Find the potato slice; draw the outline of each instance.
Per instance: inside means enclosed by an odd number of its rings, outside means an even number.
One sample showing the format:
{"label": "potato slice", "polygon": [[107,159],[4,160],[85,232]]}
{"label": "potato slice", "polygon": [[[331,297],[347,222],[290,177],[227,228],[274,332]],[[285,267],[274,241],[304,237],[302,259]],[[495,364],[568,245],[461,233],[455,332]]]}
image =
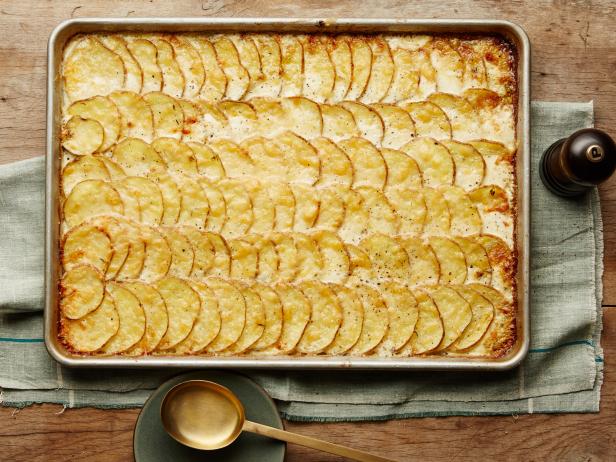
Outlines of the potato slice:
{"label": "potato slice", "polygon": [[464,81],[464,88],[471,89],[483,89],[487,87],[488,83],[486,66],[482,56],[473,49],[472,43],[474,40],[458,40],[455,42],[451,41],[453,46],[463,58],[465,66],[463,83]]}
{"label": "potato slice", "polygon": [[370,76],[365,89],[361,97],[361,101],[365,103],[374,103],[383,100],[388,92],[392,82],[395,70],[393,58],[389,47],[386,41],[376,36],[368,40],[372,53],[372,63]]}
{"label": "potato slice", "polygon": [[463,95],[470,103],[477,113],[481,124],[480,129],[481,136],[496,141],[503,143],[511,150],[515,150],[516,146],[516,138],[515,123],[514,106],[508,97],[502,97],[495,92],[482,88],[472,88],[464,92]]}
{"label": "potato slice", "polygon": [[160,229],[171,251],[171,263],[168,271],[169,275],[181,278],[188,278],[192,272],[195,258],[195,253],[191,244],[187,237],[178,229],[170,227]]}
{"label": "potato slice", "polygon": [[76,227],[71,229],[65,234],[62,245],[61,257],[62,265],[65,271],[69,271],[74,268],[81,265],[90,265],[95,268],[104,275],[112,258],[113,250],[110,236],[102,229],[88,222],[80,224]]}
{"label": "potato slice", "polygon": [[348,40],[343,37],[328,37],[325,41],[325,45],[335,69],[335,78],[334,87],[329,98],[331,102],[343,101],[351,85],[353,69],[353,62],[351,50]]}
{"label": "potato slice", "polygon": [[82,37],[72,49],[70,54],[66,56],[63,65],[62,73],[65,91],[71,101],[81,100],[98,95],[105,95],[124,87],[126,70],[120,56],[108,49],[93,37]]}
{"label": "potato slice", "polygon": [[292,230],[294,225],[295,209],[296,205],[295,201],[295,197],[289,185],[285,183],[272,183],[268,185],[269,193],[275,208],[275,229],[281,231],[288,231]]}
{"label": "potato slice", "polygon": [[397,150],[383,148],[381,152],[387,167],[387,178],[386,187],[389,192],[392,188],[409,189],[420,189],[423,185],[423,180],[421,171],[416,161],[404,152]]}
{"label": "potato slice", "polygon": [[145,39],[140,38],[133,40],[128,40],[127,47],[138,63],[143,72],[143,79],[142,92],[145,93],[156,91],[161,91],[163,87],[163,77],[162,72],[157,60],[158,51],[154,44]]}
{"label": "potato slice", "polygon": [[209,101],[217,101],[223,98],[225,94],[227,85],[227,78],[217,60],[216,50],[210,41],[204,37],[198,36],[187,36],[186,38],[199,54],[205,72],[204,81],[200,91],[200,97]]}
{"label": "potato slice", "polygon": [[161,224],[163,213],[163,199],[162,194],[156,183],[146,178],[131,176],[123,179],[123,184],[130,188],[133,196],[137,198],[139,205],[141,220],[143,223],[157,225]]}
{"label": "potato slice", "polygon": [[228,177],[233,178],[241,177],[249,175],[253,173],[255,169],[255,165],[244,149],[232,141],[225,139],[219,139],[209,143],[209,147],[214,151],[219,158],[223,166],[225,172]]}
{"label": "potato slice", "polygon": [[286,114],[287,118],[286,127],[292,132],[300,135],[307,139],[311,139],[321,136],[323,131],[323,121],[319,104],[304,97],[290,97],[281,99],[282,107]]}
{"label": "potato slice", "polygon": [[177,184],[170,176],[163,172],[156,172],[148,174],[148,179],[149,179],[158,186],[162,196],[163,210],[163,214],[161,222],[164,225],[173,225],[177,223],[180,213],[182,196]]}
{"label": "potato slice", "polygon": [[221,191],[216,185],[205,178],[199,178],[198,183],[201,187],[206,195],[209,206],[209,212],[205,224],[205,228],[206,230],[219,233],[222,229],[226,220],[226,205],[224,197]]}
{"label": "potato slice", "polygon": [[361,356],[371,353],[383,339],[387,333],[389,326],[389,321],[387,307],[379,293],[371,287],[364,285],[358,285],[353,288],[360,299],[362,303],[364,314],[363,327],[359,338],[353,347],[349,350],[348,354],[352,356]]}
{"label": "potato slice", "polygon": [[338,235],[330,231],[320,231],[311,235],[316,244],[321,255],[322,267],[319,280],[326,282],[338,283],[343,284],[347,279],[350,274],[350,260],[345,245]]}
{"label": "potato slice", "polygon": [[[120,270],[128,256],[130,241],[126,234],[124,229],[120,223],[116,218],[107,216],[99,216],[88,222],[84,226],[90,225],[100,229],[109,237],[112,247],[112,254],[105,272],[105,279],[113,279]],[[68,241],[69,233],[65,239],[63,252],[69,258],[73,255],[72,246]],[[81,252],[80,245],[76,244],[76,251]],[[90,245],[95,246],[93,240]]]}
{"label": "potato slice", "polygon": [[387,280],[394,279],[405,283],[412,278],[409,257],[403,246],[396,240],[391,237],[384,234],[379,233],[368,236],[360,242],[360,248],[365,251],[371,261],[375,276],[380,279]]}
{"label": "potato slice", "polygon": [[353,101],[358,100],[365,90],[371,74],[372,64],[373,57],[371,47],[368,45],[363,37],[355,36],[348,37],[352,56],[352,73],[351,84],[346,96],[347,100]]}
{"label": "potato slice", "polygon": [[240,146],[248,155],[255,167],[255,171],[259,171],[259,178],[271,179],[277,181],[286,181],[288,177],[289,165],[289,160],[286,153],[284,152],[272,141],[259,136],[243,140]]}
{"label": "potato slice", "polygon": [[438,38],[432,41],[428,49],[431,61],[434,67],[437,71],[436,79],[438,91],[456,94],[461,93],[464,83],[464,73],[465,67],[463,58],[451,45],[447,39]]}
{"label": "potato slice", "polygon": [[316,229],[333,230],[338,230],[341,226],[345,219],[345,204],[343,200],[336,191],[335,188],[327,188],[325,189],[317,190],[317,192],[320,202],[319,214],[315,222],[314,227]]}
{"label": "potato slice", "polygon": [[384,159],[380,151],[373,146],[370,142],[362,138],[355,137],[339,142],[338,145],[347,155],[353,166],[354,177],[353,182],[353,187],[369,186],[383,190],[387,180],[387,167]]}
{"label": "potato slice", "polygon": [[228,241],[229,248],[231,253],[231,264],[230,275],[233,279],[248,280],[252,280],[256,279],[258,268],[258,260],[259,254],[257,248],[247,241],[240,239],[233,239]]}
{"label": "potato slice", "polygon": [[511,71],[512,63],[514,59],[512,50],[507,46],[503,46],[489,41],[484,40],[469,44],[473,49],[483,60],[486,67],[487,77],[487,87],[501,95],[509,96],[516,91],[515,76]]}
{"label": "potato slice", "polygon": [[436,349],[441,342],[444,336],[444,328],[437,308],[431,297],[422,292],[415,293],[418,304],[418,317],[414,332],[408,345],[410,348],[403,348],[402,353],[419,355],[428,353]]}
{"label": "potato slice", "polygon": [[391,189],[386,192],[387,199],[395,211],[399,219],[399,233],[405,235],[418,235],[422,233],[427,215],[427,209],[423,195],[415,190],[407,189]]}
{"label": "potato slice", "polygon": [[301,182],[313,185],[318,181],[320,173],[320,159],[315,148],[310,145],[305,139],[300,137],[289,131],[280,134],[273,140],[279,149],[286,153],[289,158],[288,167],[289,165],[289,177],[295,182]]}
{"label": "potato slice", "polygon": [[187,176],[176,176],[177,181],[182,198],[181,205],[181,209],[179,217],[179,223],[191,225],[203,229],[208,218],[209,212],[209,203],[208,198],[205,192],[198,182]]}
{"label": "potato slice", "polygon": [[295,199],[295,207],[294,230],[302,232],[310,229],[313,227],[319,212],[320,203],[318,197],[314,195],[314,190],[308,186],[297,184],[295,185],[290,185]]}
{"label": "potato slice", "polygon": [[391,48],[397,48],[409,50],[414,51],[421,49],[429,45],[432,41],[433,37],[429,35],[411,34],[407,35],[388,35],[387,40]]}
{"label": "potato slice", "polygon": [[426,246],[423,241],[417,238],[405,238],[400,240],[400,243],[408,255],[411,276],[408,282],[412,285],[429,285],[436,284],[439,280],[441,272],[439,262],[431,246]]}
{"label": "potato slice", "polygon": [[145,332],[142,338],[133,348],[140,348],[146,353],[153,352],[168,329],[168,319],[167,308],[163,299],[158,291],[149,285],[136,281],[122,283],[122,287],[126,288],[138,299],[145,314]]}
{"label": "potato slice", "polygon": [[238,340],[227,348],[224,353],[235,355],[239,355],[252,347],[260,338],[264,334],[266,320],[264,304],[258,292],[249,287],[238,287],[244,297],[246,306],[246,316],[244,328]]}
{"label": "potato slice", "polygon": [[122,138],[137,138],[142,139],[148,142],[154,138],[153,112],[147,102],[138,94],[126,91],[115,91],[108,96],[114,103],[118,109],[121,117],[121,129],[120,133]]}
{"label": "potato slice", "polygon": [[483,140],[469,142],[473,147],[479,151],[483,158],[486,165],[484,181],[485,184],[493,184],[506,189],[511,187],[514,181],[512,159],[512,153],[501,143],[494,142]]}
{"label": "potato slice", "polygon": [[157,151],[171,172],[183,175],[194,175],[198,174],[197,161],[193,151],[188,145],[176,139],[167,137],[161,137],[156,139],[151,143],[151,147]]}
{"label": "potato slice", "polygon": [[440,275],[439,284],[464,284],[467,274],[467,264],[464,254],[459,246],[452,240],[444,237],[432,236],[429,240],[429,244],[438,259],[440,268]]}
{"label": "potato slice", "polygon": [[238,141],[242,140],[254,134],[258,127],[257,120],[257,114],[254,108],[249,104],[244,102],[228,101],[223,101],[217,104],[217,108],[223,113],[227,120],[228,124],[227,131],[229,138]]}
{"label": "potato slice", "polygon": [[474,190],[469,193],[469,197],[473,202],[479,211],[483,223],[482,230],[484,234],[493,234],[500,237],[506,241],[509,246],[513,246],[513,239],[514,219],[509,202],[507,192],[497,185],[485,185]]}
{"label": "potato slice", "polygon": [[193,289],[189,283],[181,279],[173,277],[168,277],[157,282],[155,286],[165,302],[168,314],[168,328],[157,347],[157,351],[161,352],[171,349],[184,340],[190,333],[196,321],[201,309],[201,301],[197,292]]}
{"label": "potato slice", "polygon": [[61,178],[62,190],[65,196],[69,195],[74,186],[81,182],[89,179],[96,180],[109,181],[110,177],[109,173],[104,163],[100,158],[88,155],[79,157],[68,163],[62,170]]}
{"label": "potato slice", "polygon": [[103,274],[95,267],[90,265],[78,265],[65,272],[60,282],[60,309],[63,315],[71,319],[78,319],[97,309],[103,300],[105,290],[105,286]]}
{"label": "potato slice", "polygon": [[455,185],[464,189],[469,190],[478,186],[481,184],[485,175],[485,163],[480,153],[471,145],[452,140],[442,140],[441,142],[449,151],[453,158],[455,166]]}
{"label": "potato slice", "polygon": [[63,213],[64,219],[70,227],[76,226],[87,219],[98,215],[113,214],[123,214],[124,208],[119,194],[110,184],[100,180],[86,180],[75,185],[63,205]]}
{"label": "potato slice", "polygon": [[63,126],[61,135],[62,143],[62,147],[74,155],[85,156],[89,155],[97,151],[99,151],[104,141],[104,129],[100,122],[96,120],[87,118],[83,118],[79,116],[73,116]]}
{"label": "potato slice", "polygon": [[336,77],[334,65],[328,53],[322,37],[311,35],[307,36],[303,36],[300,40],[302,44],[304,56],[304,78],[302,91],[303,95],[312,100],[318,102],[325,102],[332,94]]}
{"label": "potato slice", "polygon": [[127,256],[119,271],[116,276],[116,280],[130,280],[138,278],[143,268],[146,254],[145,243],[141,236],[138,227],[129,222],[125,220],[120,222],[121,229],[123,233],[127,233],[127,238],[129,243]]}
{"label": "potato slice", "polygon": [[197,97],[200,93],[205,80],[205,70],[200,55],[190,42],[183,37],[175,35],[170,35],[167,39],[173,48],[175,59],[184,78],[184,87],[183,96],[188,99]]}
{"label": "potato slice", "polygon": [[416,161],[422,173],[424,186],[433,187],[447,185],[452,185],[455,177],[455,166],[452,156],[447,148],[432,138],[418,138],[413,141],[400,148]]}
{"label": "potato slice", "polygon": [[325,353],[329,355],[340,355],[344,354],[354,346],[358,341],[362,331],[364,316],[364,310],[360,299],[353,290],[343,286],[334,286],[333,289],[342,310],[342,321],[334,340],[326,349]]}
{"label": "potato slice", "polygon": [[257,84],[264,79],[263,73],[261,67],[261,61],[255,44],[250,35],[240,34],[227,35],[236,47],[241,65],[247,70],[250,80],[247,96],[249,95]]}
{"label": "potato slice", "polygon": [[128,92],[140,93],[143,85],[143,72],[140,66],[128,49],[126,41],[121,36],[115,35],[98,35],[98,40],[107,48],[118,55],[122,59],[126,73],[124,87]]}
{"label": "potato slice", "polygon": [[247,307],[245,299],[241,292],[233,285],[218,278],[212,278],[207,280],[206,284],[214,293],[215,297],[218,301],[221,319],[221,325],[219,333],[213,341],[206,347],[205,351],[212,353],[220,352],[237,342],[245,328]]}
{"label": "potato slice", "polygon": [[298,352],[306,354],[316,354],[321,352],[327,348],[333,341],[342,322],[342,309],[334,292],[328,285],[322,283],[311,281],[305,281],[298,286],[308,300],[311,306],[311,314],[310,319],[296,347]]}
{"label": "potato slice", "polygon": [[142,270],[140,275],[140,279],[147,283],[152,283],[161,279],[167,275],[171,265],[172,257],[172,253],[167,241],[157,229],[145,226],[141,226],[140,231],[141,237],[145,243],[145,248],[146,252]]}
{"label": "potato slice", "polygon": [[515,260],[512,251],[503,239],[496,236],[487,234],[482,235],[473,237],[473,240],[479,244],[485,249],[491,266],[493,270],[491,284],[494,288],[502,292],[506,293],[510,292],[515,272]]}
{"label": "potato slice", "polygon": [[101,151],[106,151],[117,141],[121,130],[120,114],[117,107],[110,98],[99,96],[94,96],[88,99],[77,101],[70,105],[66,111],[68,115],[81,117],[85,119],[93,119],[100,123],[103,128],[104,136],[103,142],[99,149]]}
{"label": "potato slice", "polygon": [[152,111],[154,126],[155,137],[170,137],[180,139],[184,128],[184,115],[180,104],[173,97],[161,92],[151,92],[143,95],[143,98],[150,107]]}
{"label": "potato slice", "polygon": [[247,70],[240,62],[238,51],[233,42],[226,37],[222,37],[214,39],[213,44],[215,50],[218,63],[225,75],[226,79],[226,97],[231,100],[241,100],[248,90],[250,83],[250,77]]}
{"label": "potato slice", "polygon": [[351,275],[348,280],[347,285],[351,287],[352,286],[369,282],[375,279],[375,275],[373,269],[371,261],[367,254],[360,248],[352,244],[346,244],[347,251],[349,255]]}
{"label": "potato slice", "polygon": [[204,176],[213,181],[219,180],[225,177],[226,175],[224,168],[220,159],[216,153],[209,147],[203,144],[195,142],[188,142],[187,145],[191,148],[196,159],[199,173]]}
{"label": "potato slice", "polygon": [[469,324],[472,318],[472,312],[469,303],[463,298],[452,288],[444,286],[440,286],[430,291],[430,295],[438,309],[443,324],[444,332],[443,338],[438,346],[438,350],[443,350],[447,348],[458,339]]}
{"label": "potato slice", "polygon": [[427,212],[423,230],[424,234],[429,235],[435,234],[436,235],[443,234],[445,235],[450,233],[451,219],[449,208],[442,193],[438,190],[429,188],[425,188],[421,190],[421,194],[423,194]]}
{"label": "potato slice", "polygon": [[265,319],[264,324],[264,331],[260,337],[251,347],[252,350],[262,350],[272,347],[280,339],[283,326],[283,311],[281,299],[277,293],[270,287],[260,284],[255,284],[250,288],[259,295],[263,303]]}
{"label": "potato slice", "polygon": [[134,194],[132,189],[126,182],[126,177],[125,177],[117,181],[112,182],[111,184],[121,197],[124,208],[124,216],[129,219],[137,222],[141,222],[141,212],[138,200]]}
{"label": "potato slice", "polygon": [[246,234],[251,227],[254,221],[252,205],[250,196],[240,180],[224,180],[217,183],[218,188],[224,197],[227,213],[227,218],[222,228],[222,234],[229,237],[234,237]]}
{"label": "potato slice", "polygon": [[123,169],[115,162],[109,158],[104,155],[96,155],[93,156],[99,159],[103,162],[109,173],[111,180],[118,180],[122,178],[126,175]]}
{"label": "potato slice", "polygon": [[393,282],[388,282],[379,287],[380,293],[388,308],[389,328],[385,336],[377,348],[378,354],[386,356],[391,356],[405,347],[409,342],[411,337],[415,330],[415,326],[417,322],[419,311],[416,300],[412,292],[404,286]]}
{"label": "potato slice", "polygon": [[350,137],[356,137],[360,135],[352,113],[341,106],[325,104],[321,104],[320,107],[323,120],[323,136],[332,140],[336,141]]}
{"label": "potato slice", "polygon": [[[192,276],[196,278],[203,278],[212,268],[216,264],[215,259],[216,250],[211,240],[208,235],[191,226],[182,226],[179,230],[188,240],[194,252],[194,258],[191,273]],[[228,270],[226,274],[228,275]]]}
{"label": "potato slice", "polygon": [[370,219],[370,215],[365,203],[363,196],[355,190],[345,188],[339,185],[338,187],[333,187],[337,195],[342,199],[344,206],[344,219],[338,231],[338,233],[343,240],[350,242],[356,242],[363,237],[368,230]]}
{"label": "potato slice", "polygon": [[476,139],[481,137],[482,131],[479,115],[475,108],[469,102],[466,98],[448,93],[442,93],[438,92],[433,94],[428,97],[429,101],[437,105],[446,113],[452,128],[452,138],[462,141],[466,141]]}
{"label": "potato slice", "polygon": [[397,106],[382,104],[373,104],[371,107],[378,112],[384,124],[384,136],[382,140],[382,146],[386,148],[398,149],[415,138],[416,134],[415,125],[408,112]]}
{"label": "potato slice", "polygon": [[363,199],[365,208],[369,213],[368,229],[372,232],[381,232],[393,235],[398,234],[400,227],[400,219],[395,210],[388,201],[386,196],[380,190],[370,187],[364,186],[356,189],[357,192],[360,193]]}
{"label": "potato slice", "polygon": [[292,97],[301,95],[303,86],[304,59],[303,48],[300,42],[294,35],[285,34],[276,36],[281,52],[281,73],[282,83],[280,95],[284,97]]}
{"label": "potato slice", "polygon": [[209,240],[214,252],[213,266],[209,269],[209,274],[213,276],[224,277],[229,277],[231,262],[230,251],[227,243],[221,235],[207,232],[203,233]]}
{"label": "potato slice", "polygon": [[294,281],[298,273],[298,264],[299,260],[298,251],[294,240],[291,235],[282,233],[274,233],[269,237],[274,244],[279,259],[277,279],[284,282]]}
{"label": "potato slice", "polygon": [[274,289],[279,297],[282,305],[283,321],[281,334],[276,347],[271,350],[264,350],[264,353],[272,353],[289,354],[294,351],[310,320],[312,308],[310,303],[302,291],[288,284],[277,284]]}
{"label": "potato slice", "polygon": [[376,145],[380,145],[384,136],[384,123],[378,112],[371,108],[371,107],[361,103],[349,101],[344,101],[339,105],[350,112],[354,118],[361,137]]}
{"label": "potato slice", "polygon": [[394,72],[391,84],[387,93],[383,101],[394,104],[404,100],[415,99],[418,97],[420,81],[420,73],[415,67],[413,59],[413,54],[408,49],[396,48],[391,50],[394,67]]}
{"label": "potato slice", "polygon": [[146,328],[146,320],[145,313],[138,298],[129,290],[115,283],[109,283],[107,289],[114,300],[119,320],[119,327],[117,331],[104,345],[101,349],[102,354],[110,355],[125,352],[138,343],[143,338]]}
{"label": "potato slice", "polygon": [[105,296],[97,309],[82,318],[75,320],[65,318],[60,321],[60,336],[73,351],[84,353],[90,353],[98,350],[111,338],[118,332],[119,326],[119,316],[114,302],[109,293],[105,291]]}
{"label": "potato slice", "polygon": [[116,145],[112,152],[112,159],[124,170],[127,175],[138,176],[147,176],[153,172],[163,172],[166,168],[166,164],[160,156],[150,145],[139,139],[135,138],[127,138]]}
{"label": "potato slice", "polygon": [[251,96],[259,95],[264,96],[276,97],[280,94],[282,82],[281,75],[282,71],[281,62],[281,50],[277,41],[271,36],[264,34],[257,34],[252,36],[258,51],[263,75],[263,80],[256,85],[251,91]]}
{"label": "potato slice", "polygon": [[437,90],[437,72],[433,65],[432,65],[430,57],[426,49],[422,48],[411,51],[413,65],[420,75],[419,82],[418,93],[414,99],[422,100],[426,98]]}
{"label": "potato slice", "polygon": [[482,227],[482,219],[477,209],[468,196],[461,188],[454,187],[452,188],[445,188],[441,191],[445,199],[450,212],[451,220],[450,229],[452,234],[461,236],[481,233]]}
{"label": "potato slice", "polygon": [[279,263],[279,258],[274,244],[271,240],[260,235],[252,234],[243,237],[242,240],[250,243],[257,249],[258,255],[258,269],[256,279],[263,282],[272,282],[276,280]]}
{"label": "potato slice", "polygon": [[319,179],[315,186],[331,186],[337,184],[343,185],[345,187],[350,188],[353,182],[354,174],[354,169],[350,159],[346,153],[330,140],[326,138],[317,138],[310,141],[312,146],[316,149],[320,158],[321,169]]}
{"label": "potato slice", "polygon": [[162,73],[163,81],[162,92],[172,97],[179,98],[183,96],[185,84],[185,78],[176,59],[176,55],[174,49],[168,41],[157,37],[153,37],[149,39],[157,47],[157,61]]}
{"label": "potato slice", "polygon": [[[196,100],[191,102],[193,107],[196,107],[197,113],[197,119],[192,125],[190,137],[183,136],[186,141],[195,140],[202,142],[206,142],[226,135],[229,130],[229,124],[226,117],[217,107],[216,101],[211,103],[203,100]],[[183,134],[187,131],[183,129]]]}
{"label": "potato slice", "polygon": [[486,332],[494,317],[494,308],[491,302],[476,291],[466,286],[456,286],[455,290],[468,302],[471,307],[472,313],[472,317],[471,321],[456,342],[451,345],[450,349],[457,351],[465,350],[476,344]]}
{"label": "potato slice", "polygon": [[222,322],[218,302],[214,293],[206,284],[196,281],[190,281],[189,283],[192,288],[199,295],[200,303],[200,308],[199,313],[191,331],[185,339],[174,347],[173,352],[176,354],[194,354],[198,353],[204,349],[216,338],[220,331]]}
{"label": "potato slice", "polygon": [[437,139],[450,139],[452,136],[452,129],[451,124],[446,114],[439,106],[427,101],[419,101],[421,102],[406,103],[399,106],[408,112],[414,122],[417,136],[424,137],[429,137]]}
{"label": "potato slice", "polygon": [[297,233],[293,233],[292,235],[297,252],[297,259],[298,273],[295,278],[297,280],[319,279],[319,276],[324,272],[324,263],[322,255],[318,246],[318,242],[309,235]]}
{"label": "potato slice", "polygon": [[467,266],[467,276],[466,283],[478,283],[486,285],[490,285],[491,281],[492,269],[485,248],[472,240],[473,236],[469,236],[468,238],[459,236],[454,238],[453,239],[463,251]]}
{"label": "potato slice", "polygon": [[254,233],[264,233],[271,232],[275,226],[276,212],[275,205],[267,191],[267,185],[255,180],[244,181],[245,187],[249,194],[252,206],[254,219],[250,231]]}

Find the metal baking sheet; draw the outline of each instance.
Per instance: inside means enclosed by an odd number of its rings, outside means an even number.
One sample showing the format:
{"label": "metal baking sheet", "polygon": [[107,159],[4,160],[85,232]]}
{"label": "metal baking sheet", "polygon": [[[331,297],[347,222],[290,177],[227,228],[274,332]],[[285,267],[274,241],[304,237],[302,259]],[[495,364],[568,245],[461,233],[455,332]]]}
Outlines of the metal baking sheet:
{"label": "metal baking sheet", "polygon": [[[529,132],[530,66],[530,45],[526,33],[518,26],[510,22],[497,20],[413,20],[365,19],[195,18],[132,18],[128,19],[90,18],[65,21],[57,26],[50,36],[48,47],[46,169],[46,242],[45,285],[46,299],[44,316],[45,320],[45,344],[51,356],[62,365],[81,367],[150,367],[215,368],[316,369],[334,369],[461,370],[505,370],[517,366],[527,354],[529,345],[529,201],[530,194],[529,173],[530,145]],[[59,195],[61,98],[60,68],[64,46],[74,34],[93,32],[183,32],[187,31],[218,32],[258,32],[339,33],[476,33],[502,35],[511,41],[517,50],[518,81],[517,135],[519,145],[516,159],[517,191],[517,243],[518,259],[517,282],[518,291],[517,342],[506,356],[498,359],[478,358],[415,357],[404,358],[286,357],[259,358],[241,357],[174,356],[112,357],[80,356],[67,351],[58,339],[57,283],[60,273],[59,239],[60,209]]]}

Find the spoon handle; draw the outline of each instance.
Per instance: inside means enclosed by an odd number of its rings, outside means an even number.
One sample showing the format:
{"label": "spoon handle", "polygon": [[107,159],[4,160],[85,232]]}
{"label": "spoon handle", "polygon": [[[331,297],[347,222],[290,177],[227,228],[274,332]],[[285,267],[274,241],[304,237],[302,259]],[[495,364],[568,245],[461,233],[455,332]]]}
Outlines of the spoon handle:
{"label": "spoon handle", "polygon": [[385,458],[362,451],[310,437],[278,429],[261,424],[249,421],[244,422],[243,430],[275,439],[323,451],[329,453],[346,457],[352,460],[363,462],[397,462],[392,459]]}

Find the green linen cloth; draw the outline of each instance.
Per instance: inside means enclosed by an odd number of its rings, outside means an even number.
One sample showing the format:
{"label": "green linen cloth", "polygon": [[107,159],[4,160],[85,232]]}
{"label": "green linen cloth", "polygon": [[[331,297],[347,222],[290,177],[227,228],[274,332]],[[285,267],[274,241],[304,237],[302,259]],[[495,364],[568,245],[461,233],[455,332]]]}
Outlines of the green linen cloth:
{"label": "green linen cloth", "polygon": [[[598,412],[603,368],[603,354],[599,343],[601,331],[602,224],[597,190],[577,200],[564,200],[549,194],[540,182],[536,166],[543,150],[555,140],[593,123],[593,103],[552,103],[534,102],[532,106],[531,347],[528,357],[519,368],[503,373],[320,371],[284,372],[244,371],[262,385],[278,403],[281,414],[291,420],[320,421],[372,420],[424,416],[507,414],[542,412]],[[155,387],[179,370],[87,370],[62,368],[48,356],[42,339],[44,192],[44,159],[40,157],[0,167],[0,370],[0,400],[6,406],[21,406],[40,402],[61,403],[66,406],[129,407],[141,406]]]}

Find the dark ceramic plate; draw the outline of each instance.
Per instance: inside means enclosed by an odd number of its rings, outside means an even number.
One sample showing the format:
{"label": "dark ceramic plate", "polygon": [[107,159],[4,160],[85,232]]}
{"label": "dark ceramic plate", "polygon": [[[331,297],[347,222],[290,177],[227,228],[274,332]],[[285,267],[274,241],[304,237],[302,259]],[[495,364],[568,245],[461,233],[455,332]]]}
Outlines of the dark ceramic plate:
{"label": "dark ceramic plate", "polygon": [[223,371],[199,371],[179,375],[162,384],[150,397],[145,404],[136,423],[133,442],[134,454],[136,462],[172,461],[177,462],[189,461],[252,462],[272,462],[283,461],[286,447],[284,443],[249,433],[242,433],[238,439],[228,447],[214,451],[204,451],[192,449],[178,443],[165,432],[160,419],[160,406],[165,393],[178,383],[190,380],[209,380],[227,387],[237,395],[244,406],[247,419],[281,429],[283,425],[274,402],[259,385],[242,375]]}

